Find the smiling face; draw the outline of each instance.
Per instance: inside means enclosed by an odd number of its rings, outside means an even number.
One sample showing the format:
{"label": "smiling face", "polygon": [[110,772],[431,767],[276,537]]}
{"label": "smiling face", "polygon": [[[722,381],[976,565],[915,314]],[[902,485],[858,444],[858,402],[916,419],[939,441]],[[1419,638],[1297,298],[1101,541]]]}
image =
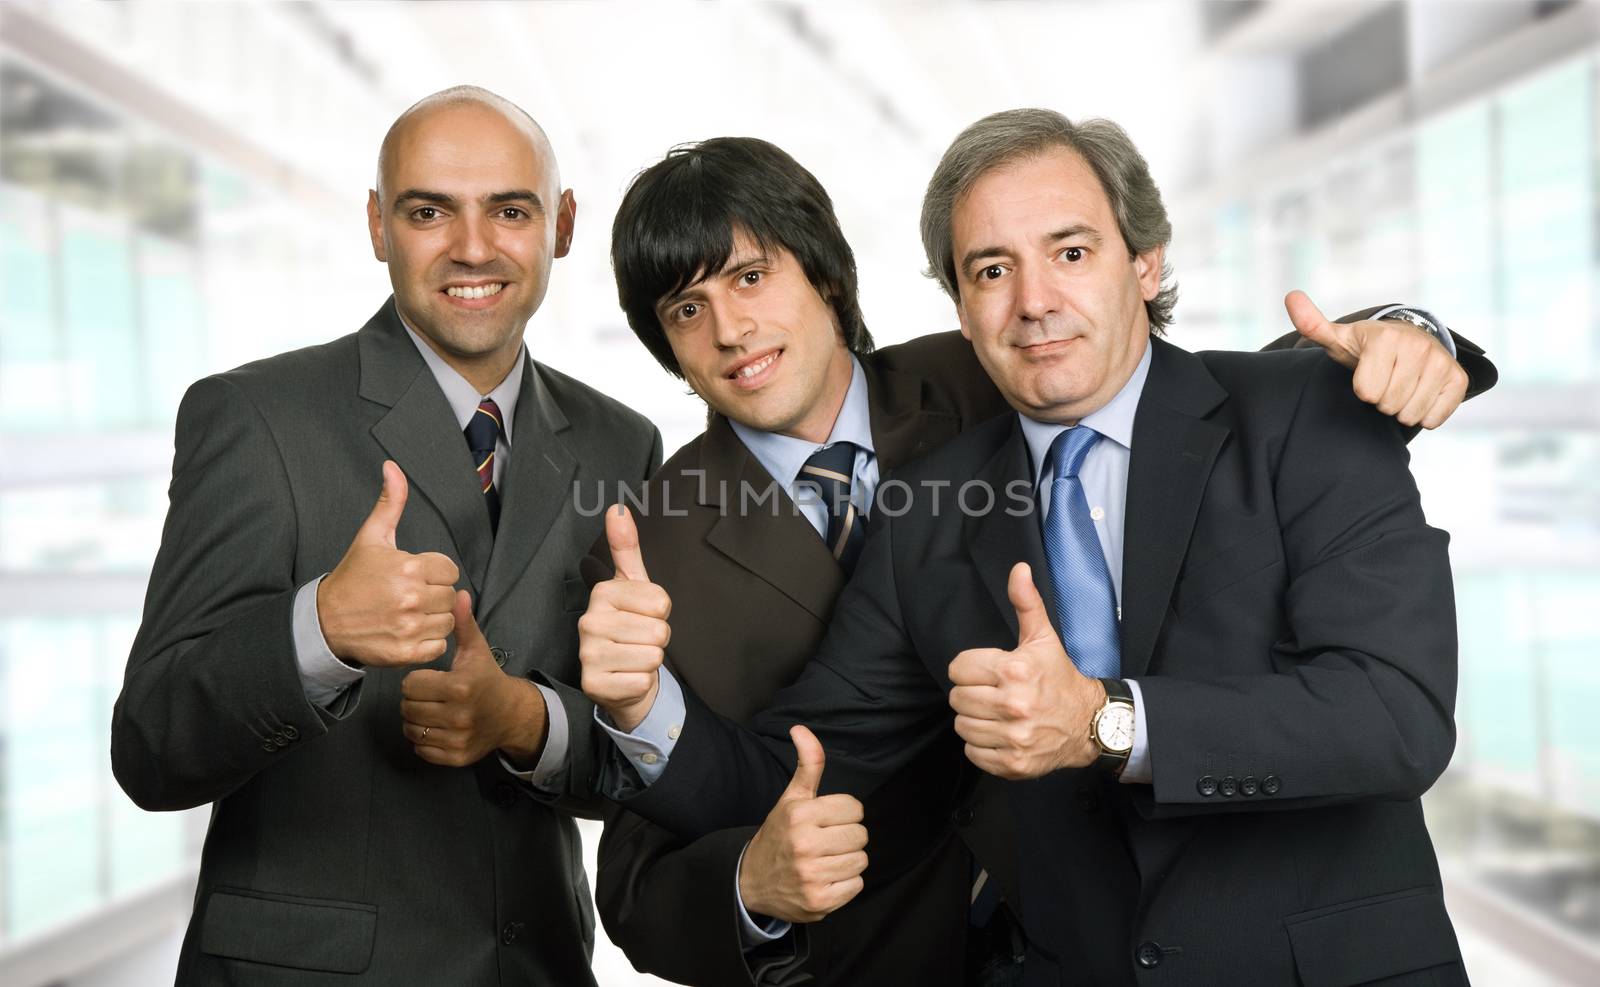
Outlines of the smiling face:
{"label": "smiling face", "polygon": [[827,439],[848,390],[853,368],[832,308],[813,285],[791,253],[775,245],[765,250],[744,231],[735,227],[732,252],[723,267],[658,302],[655,310],[676,360],[690,386],[713,410],[752,428],[823,442]]}
{"label": "smiling face", "polygon": [[999,166],[983,175],[956,205],[951,226],[961,328],[987,372],[1013,407],[1034,420],[1071,424],[1108,403],[1132,375],[1148,345],[1149,323],[1144,303],[1160,291],[1162,247],[1130,257],[1107,198],[1092,168],[1077,154],[1063,147]]}
{"label": "smiling face", "polygon": [[422,109],[401,122],[384,147],[380,190],[369,195],[368,220],[375,257],[388,265],[398,309],[406,321],[449,363],[483,392],[495,387],[514,364],[527,321],[544,299],[553,259],[564,255],[570,246],[575,208],[571,192],[560,192],[549,147],[529,121],[518,121],[490,105],[469,102]]}

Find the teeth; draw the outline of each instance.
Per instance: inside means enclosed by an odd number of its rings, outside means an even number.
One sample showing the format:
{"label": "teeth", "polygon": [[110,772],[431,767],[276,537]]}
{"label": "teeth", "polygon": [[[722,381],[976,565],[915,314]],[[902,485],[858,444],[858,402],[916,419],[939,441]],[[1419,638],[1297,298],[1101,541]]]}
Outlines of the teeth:
{"label": "teeth", "polygon": [[452,286],[447,288],[446,293],[453,297],[469,299],[479,299],[492,296],[499,293],[504,287],[504,283],[495,283],[487,285],[466,287]]}
{"label": "teeth", "polygon": [[773,363],[779,354],[775,353],[758,362],[745,367],[738,371],[736,375],[742,378],[750,378],[760,373]]}

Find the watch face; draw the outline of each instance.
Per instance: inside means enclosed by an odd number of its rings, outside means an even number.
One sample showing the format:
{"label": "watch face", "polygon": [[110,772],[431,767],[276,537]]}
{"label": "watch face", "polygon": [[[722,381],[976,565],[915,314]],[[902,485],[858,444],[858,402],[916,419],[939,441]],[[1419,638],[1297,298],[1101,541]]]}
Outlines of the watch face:
{"label": "watch face", "polygon": [[1096,738],[1098,743],[1104,750],[1119,754],[1131,751],[1134,739],[1135,715],[1133,708],[1126,703],[1110,703],[1101,712],[1096,722]]}

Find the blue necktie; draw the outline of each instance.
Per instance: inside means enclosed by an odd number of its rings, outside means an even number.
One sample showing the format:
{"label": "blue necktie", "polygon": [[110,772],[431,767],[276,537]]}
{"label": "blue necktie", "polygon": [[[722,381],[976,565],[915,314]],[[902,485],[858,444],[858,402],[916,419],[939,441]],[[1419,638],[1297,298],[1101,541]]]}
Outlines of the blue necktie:
{"label": "blue necktie", "polygon": [[1049,510],[1044,523],[1044,548],[1054,590],[1056,626],[1069,656],[1084,675],[1095,679],[1120,676],[1120,647],[1115,596],[1106,561],[1078,474],[1086,455],[1102,435],[1082,425],[1064,430],[1052,443],[1048,461],[1053,483]]}
{"label": "blue necktie", "polygon": [[851,572],[865,540],[865,520],[857,511],[850,498],[856,448],[854,443],[841,441],[813,453],[802,467],[796,485],[808,485],[814,488],[818,497],[827,508],[828,522],[824,540],[828,548],[847,574]]}
{"label": "blue necktie", "polygon": [[500,409],[491,398],[483,398],[463,432],[472,454],[480,486],[486,501],[492,530],[497,530],[500,508],[500,495],[493,483],[493,474],[496,443],[502,429]]}

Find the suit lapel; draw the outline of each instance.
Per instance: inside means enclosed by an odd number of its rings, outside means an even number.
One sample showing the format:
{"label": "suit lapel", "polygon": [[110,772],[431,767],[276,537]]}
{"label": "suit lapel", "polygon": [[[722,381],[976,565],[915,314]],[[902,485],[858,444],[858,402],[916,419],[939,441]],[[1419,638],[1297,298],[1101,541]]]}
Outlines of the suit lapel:
{"label": "suit lapel", "polygon": [[478,613],[480,621],[485,621],[522,575],[558,515],[572,500],[572,482],[578,463],[560,436],[570,425],[532,359],[525,360],[522,385],[512,428],[513,445],[503,478],[501,518],[488,567],[488,575]]}
{"label": "suit lapel", "polygon": [[702,444],[701,463],[705,482],[698,485],[697,497],[700,504],[717,510],[720,515],[706,536],[707,544],[756,576],[772,585],[817,618],[826,622],[845,579],[842,570],[808,521],[796,509],[793,501],[742,443],[723,416],[713,415]]}
{"label": "suit lapel", "polygon": [[[1017,562],[1029,562],[1035,583],[1046,602],[1052,599],[1053,590],[1044,556],[1039,518],[1032,492],[1032,470],[1025,441],[1015,415],[1007,416],[1010,427],[996,452],[974,475],[974,480],[988,485],[995,493],[995,509],[964,517],[964,535],[968,552],[979,571],[984,585],[1014,636],[1017,630],[1015,613],[1007,592],[1010,572]],[[1027,484],[1029,510],[1022,512],[1008,496],[1009,484],[1019,480]]]}
{"label": "suit lapel", "polygon": [[371,429],[373,436],[406,474],[414,498],[419,492],[439,512],[455,543],[462,568],[476,598],[483,592],[493,539],[485,506],[477,484],[471,456],[448,403],[399,320],[392,298],[359,334],[361,397],[390,409]]}
{"label": "suit lapel", "polygon": [[1196,356],[1157,339],[1152,339],[1152,363],[1135,417],[1124,516],[1122,663],[1124,675],[1138,676],[1147,670],[1215,459],[1230,431],[1225,426],[1204,419],[1227,395]]}

